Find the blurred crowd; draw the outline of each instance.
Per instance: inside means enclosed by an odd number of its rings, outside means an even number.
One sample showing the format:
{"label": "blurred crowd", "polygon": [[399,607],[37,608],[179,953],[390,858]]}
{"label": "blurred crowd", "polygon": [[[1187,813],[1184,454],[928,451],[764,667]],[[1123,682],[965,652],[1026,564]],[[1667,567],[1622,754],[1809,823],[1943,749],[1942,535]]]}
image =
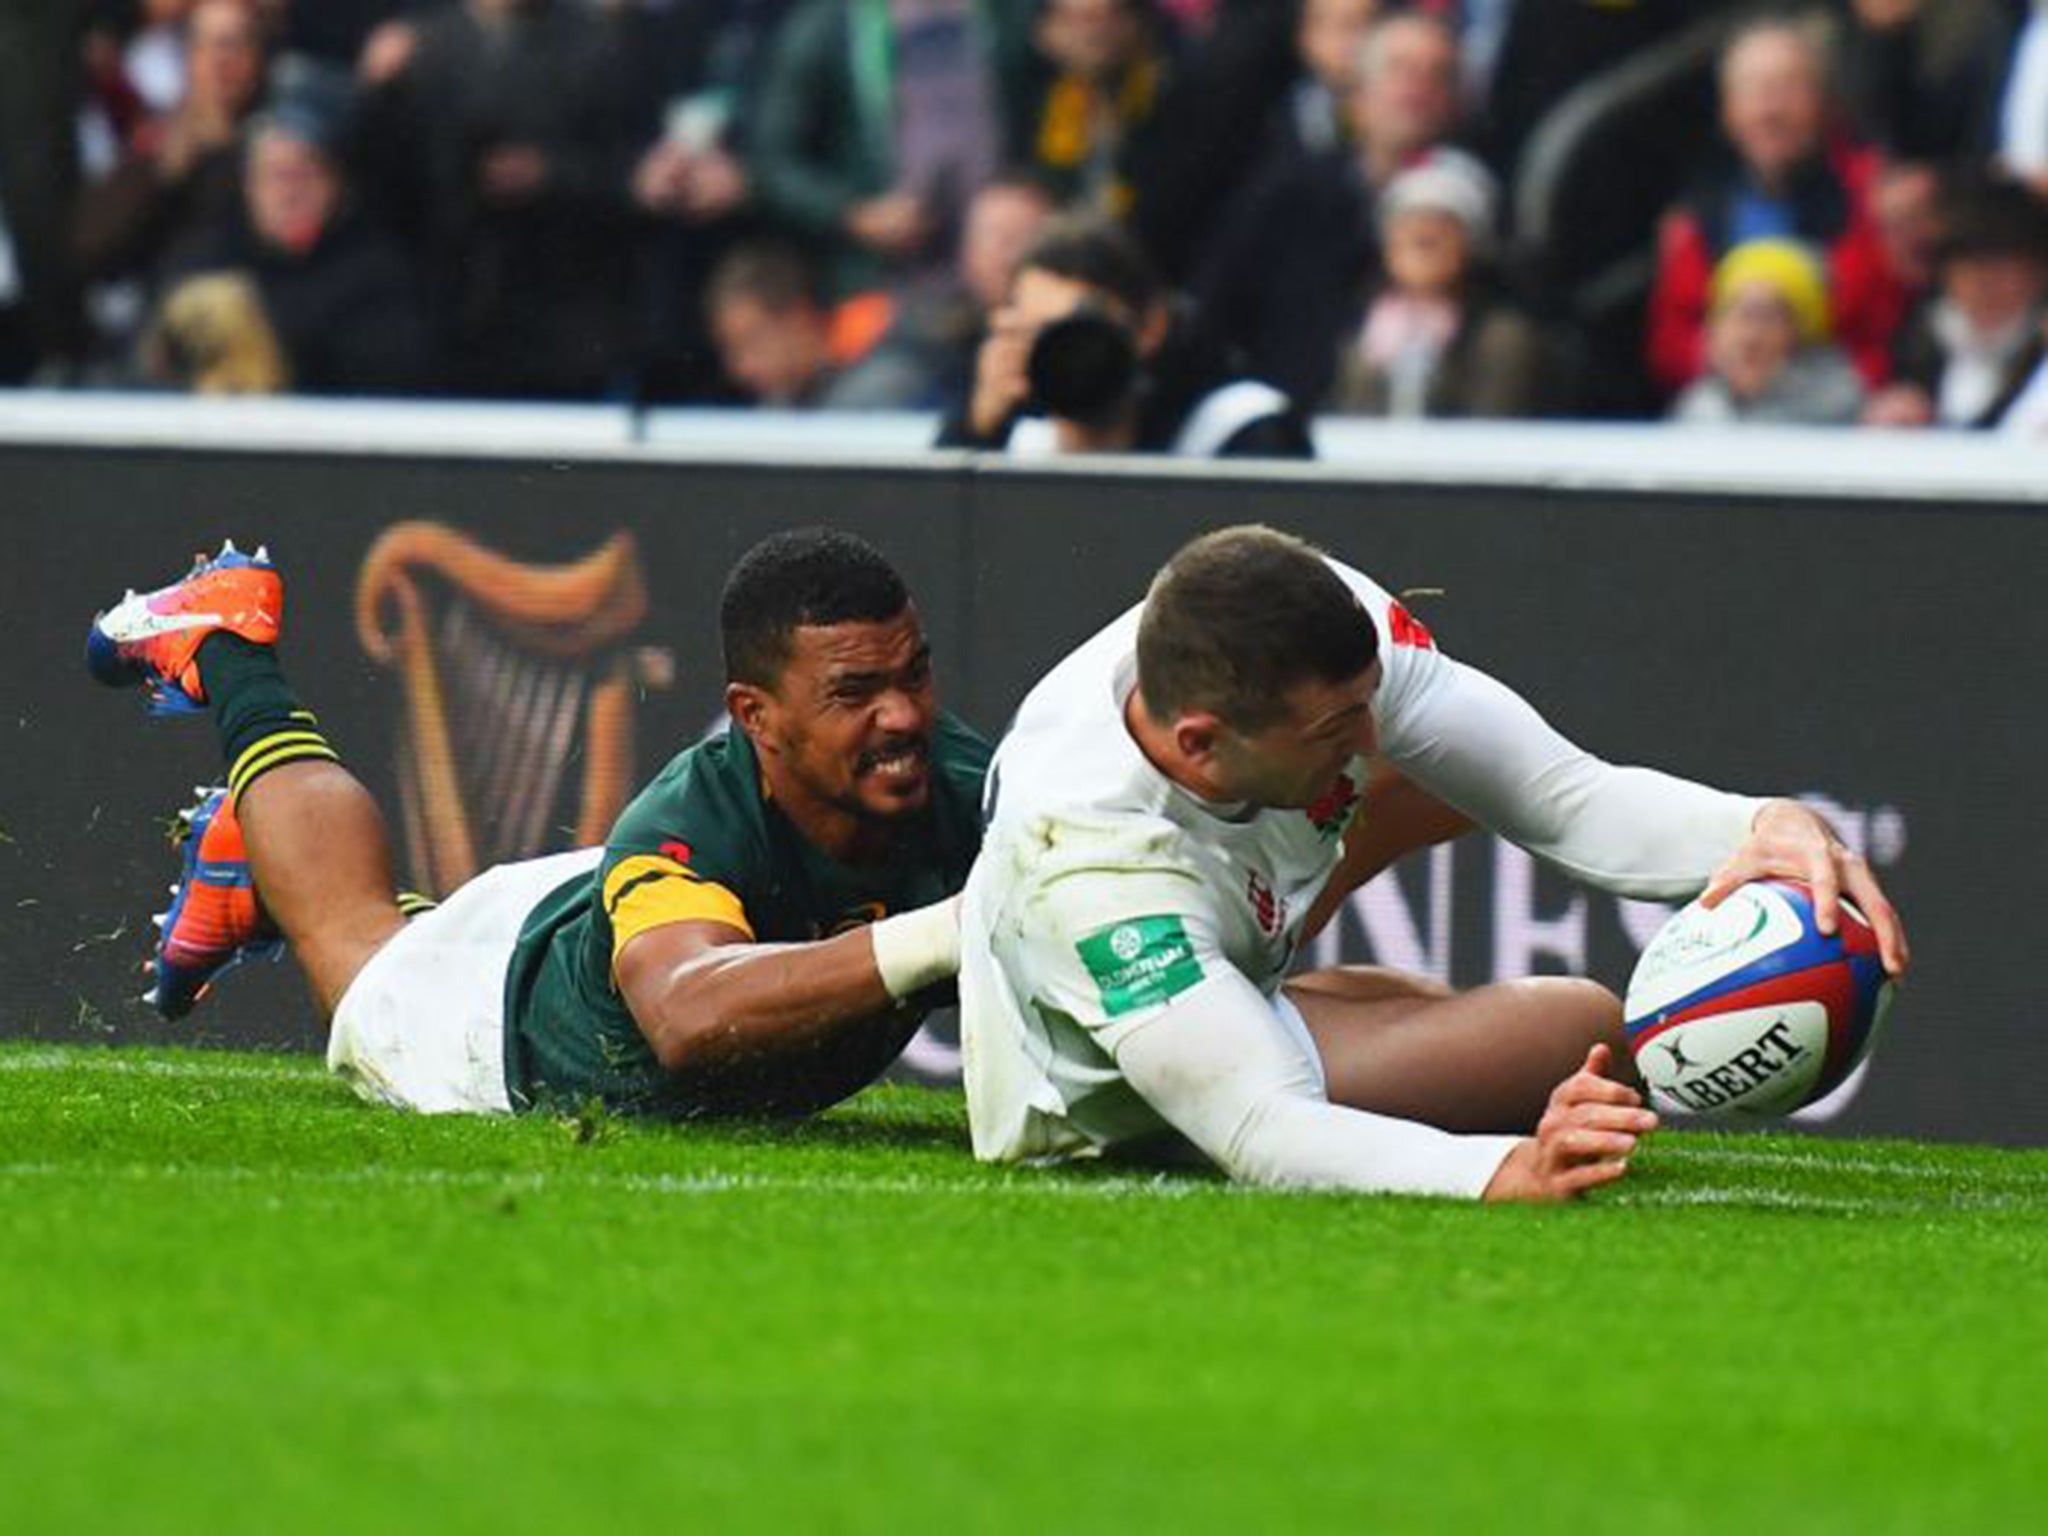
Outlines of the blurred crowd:
{"label": "blurred crowd", "polygon": [[1305,453],[1307,416],[1624,417],[2034,430],[2048,423],[2048,0],[1415,0],[128,0],[0,0],[0,384],[941,411],[949,442],[1016,445],[1020,419],[1051,416],[1055,445]]}

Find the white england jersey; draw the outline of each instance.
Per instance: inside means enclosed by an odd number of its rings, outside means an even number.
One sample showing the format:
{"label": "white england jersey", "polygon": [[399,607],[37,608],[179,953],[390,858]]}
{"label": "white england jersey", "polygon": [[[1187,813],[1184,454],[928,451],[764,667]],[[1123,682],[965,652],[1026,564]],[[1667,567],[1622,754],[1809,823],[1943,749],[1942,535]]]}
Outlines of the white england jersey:
{"label": "white england jersey", "polygon": [[[1304,1026],[1280,991],[1309,908],[1335,869],[1367,775],[1359,758],[1310,810],[1212,805],[1172,783],[1144,757],[1125,725],[1124,708],[1135,687],[1138,609],[1130,610],[1074,652],[1031,690],[995,755],[988,786],[989,827],[963,903],[962,1034],[969,1117],[977,1156],[1002,1161],[1091,1151],[1166,1129],[1166,1117],[1132,1088],[1117,1065],[1119,1045],[1206,978],[1227,971],[1251,983],[1287,1050],[1315,1055]],[[1613,768],[1570,744],[1503,685],[1440,654],[1426,629],[1369,578],[1331,561],[1374,623],[1384,677],[1373,708],[1382,752],[1413,779],[1470,816],[1584,879],[1626,894],[1666,898],[1694,893],[1745,835],[1758,803],[1640,769]],[[1500,1157],[1497,1138],[1443,1138],[1476,1144],[1472,1161],[1445,1171],[1442,1192],[1477,1193]]]}

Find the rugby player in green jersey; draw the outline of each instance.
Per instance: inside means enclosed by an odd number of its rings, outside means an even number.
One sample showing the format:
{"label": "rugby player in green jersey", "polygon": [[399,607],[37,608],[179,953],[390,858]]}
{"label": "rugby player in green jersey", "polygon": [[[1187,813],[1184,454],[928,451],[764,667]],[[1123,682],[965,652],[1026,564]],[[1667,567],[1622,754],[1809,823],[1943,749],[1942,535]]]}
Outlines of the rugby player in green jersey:
{"label": "rugby player in green jersey", "polygon": [[504,1112],[600,1101],[620,1113],[809,1113],[857,1091],[891,1063],[958,966],[957,894],[977,851],[986,744],[935,706],[929,645],[902,579],[872,547],[842,532],[807,530],[768,537],[735,565],[720,601],[731,729],[676,756],[621,815],[606,845],[485,870],[439,906],[409,919],[395,895],[390,843],[373,797],[344,767],[284,677],[275,653],[283,582],[267,558],[227,548],[168,588],[128,597],[93,623],[87,659],[102,682],[145,685],[158,712],[211,711],[222,738],[229,779],[189,813],[182,882],[163,921],[152,1000],[169,1017],[186,1013],[218,974],[253,952],[289,943],[330,1026],[328,1063],[369,1099],[424,1111]]}

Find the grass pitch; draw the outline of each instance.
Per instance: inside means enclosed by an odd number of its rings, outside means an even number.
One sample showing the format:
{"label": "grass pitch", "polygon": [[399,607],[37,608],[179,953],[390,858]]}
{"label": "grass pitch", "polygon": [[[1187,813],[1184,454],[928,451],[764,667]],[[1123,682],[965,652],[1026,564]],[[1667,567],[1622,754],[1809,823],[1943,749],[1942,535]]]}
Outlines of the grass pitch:
{"label": "grass pitch", "polygon": [[2048,1154],[1775,1137],[1662,1136],[1619,1190],[1575,1208],[1535,1210],[1237,1191],[1191,1174],[982,1169],[968,1159],[958,1095],[882,1088],[809,1127],[648,1128],[612,1121],[418,1119],[370,1109],[299,1058],[0,1046],[0,1530],[12,1532],[1019,1530],[1975,1532],[2048,1528]]}

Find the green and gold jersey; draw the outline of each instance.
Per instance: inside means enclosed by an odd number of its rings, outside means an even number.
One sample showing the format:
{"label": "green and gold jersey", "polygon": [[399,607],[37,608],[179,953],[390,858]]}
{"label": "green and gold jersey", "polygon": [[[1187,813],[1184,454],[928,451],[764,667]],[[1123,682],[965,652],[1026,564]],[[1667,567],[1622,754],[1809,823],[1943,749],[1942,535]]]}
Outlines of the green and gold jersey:
{"label": "green and gold jersey", "polygon": [[679,921],[714,920],[738,929],[759,942],[807,942],[942,899],[962,888],[980,843],[980,796],[991,749],[965,725],[942,712],[933,729],[930,804],[890,861],[857,867],[836,863],[805,841],[766,795],[753,745],[738,728],[679,753],[626,809],[614,827],[597,870],[562,885],[533,908],[506,973],[506,1081],[514,1108],[575,1105],[595,1095],[616,1112],[682,1117],[703,1108],[660,1067],[615,984],[613,962],[626,941],[650,928]]}

